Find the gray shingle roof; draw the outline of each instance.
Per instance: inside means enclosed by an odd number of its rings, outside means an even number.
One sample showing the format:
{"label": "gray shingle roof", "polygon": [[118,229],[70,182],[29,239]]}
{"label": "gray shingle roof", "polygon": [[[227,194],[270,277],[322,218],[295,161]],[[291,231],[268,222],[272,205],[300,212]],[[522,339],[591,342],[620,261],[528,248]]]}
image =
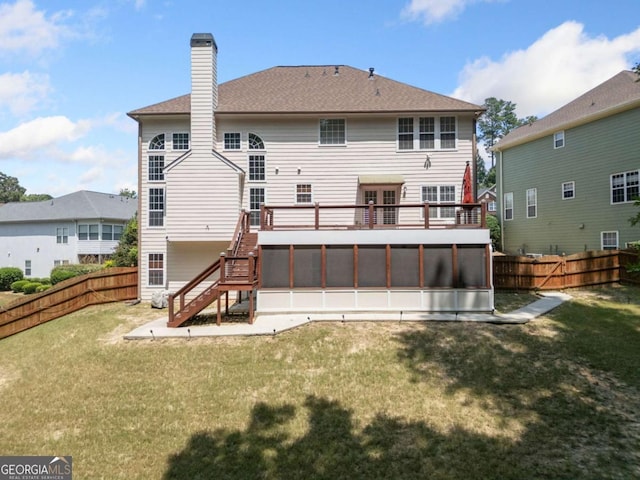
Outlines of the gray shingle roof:
{"label": "gray shingle roof", "polygon": [[553,133],[593,121],[626,110],[640,106],[640,83],[636,74],[630,71],[622,71],[610,79],[599,85],[557,110],[531,124],[524,125],[512,131],[497,143],[494,149],[501,150],[534,140]]}
{"label": "gray shingle roof", "polygon": [[137,209],[137,200],[117,195],[86,191],[79,191],[50,200],[35,202],[12,202],[0,206],[0,223],[29,222],[83,219],[98,219],[121,220],[126,221],[133,217]]}
{"label": "gray shingle roof", "polygon": [[[223,83],[219,85],[217,113],[335,113],[404,112],[426,111],[439,112],[479,112],[483,108],[477,105],[415,87],[374,74],[371,79],[369,72],[347,66],[279,66]],[[190,94],[173,99],[129,112],[130,116],[166,114],[190,114]]]}

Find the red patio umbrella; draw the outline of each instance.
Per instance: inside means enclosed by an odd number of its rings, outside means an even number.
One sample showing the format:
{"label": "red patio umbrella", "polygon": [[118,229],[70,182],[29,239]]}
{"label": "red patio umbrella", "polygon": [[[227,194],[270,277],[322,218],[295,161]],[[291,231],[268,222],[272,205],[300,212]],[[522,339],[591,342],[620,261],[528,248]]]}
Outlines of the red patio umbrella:
{"label": "red patio umbrella", "polygon": [[462,202],[463,204],[470,203],[474,203],[472,184],[471,168],[469,162],[467,162],[463,177],[463,181],[462,188],[463,186]]}

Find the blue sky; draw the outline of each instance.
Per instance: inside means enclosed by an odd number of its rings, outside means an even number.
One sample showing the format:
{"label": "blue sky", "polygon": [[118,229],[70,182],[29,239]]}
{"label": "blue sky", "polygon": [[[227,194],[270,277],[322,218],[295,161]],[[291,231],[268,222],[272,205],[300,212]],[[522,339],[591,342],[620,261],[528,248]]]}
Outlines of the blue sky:
{"label": "blue sky", "polygon": [[345,64],[365,70],[374,66],[378,74],[418,87],[480,104],[489,96],[516,102],[518,116],[545,115],[640,60],[640,0],[306,0],[65,0],[0,0],[0,172],[17,177],[28,193],[46,193],[57,196],[82,189],[116,193],[122,188],[137,189],[137,125],[126,112],[190,92],[189,40],[193,32],[212,32],[218,45],[218,80],[222,82],[278,65]]}

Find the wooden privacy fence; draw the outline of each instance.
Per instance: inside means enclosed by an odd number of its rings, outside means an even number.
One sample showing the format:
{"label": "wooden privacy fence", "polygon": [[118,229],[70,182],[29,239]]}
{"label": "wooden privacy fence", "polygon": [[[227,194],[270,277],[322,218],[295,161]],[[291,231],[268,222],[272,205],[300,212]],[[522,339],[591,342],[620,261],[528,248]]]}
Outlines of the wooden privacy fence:
{"label": "wooden privacy fence", "polygon": [[605,250],[607,251],[592,251],[566,256],[545,256],[534,258],[519,256],[493,256],[493,269],[494,287],[498,289],[519,290],[557,290],[569,288],[575,288],[624,281],[640,283],[640,279],[637,275],[627,273],[624,266],[638,261],[638,253],[633,251]]}
{"label": "wooden privacy fence", "polygon": [[91,305],[137,299],[137,287],[138,271],[137,267],[116,267],[72,278],[56,285],[45,292],[25,296],[5,306],[0,308],[0,339],[76,311]]}

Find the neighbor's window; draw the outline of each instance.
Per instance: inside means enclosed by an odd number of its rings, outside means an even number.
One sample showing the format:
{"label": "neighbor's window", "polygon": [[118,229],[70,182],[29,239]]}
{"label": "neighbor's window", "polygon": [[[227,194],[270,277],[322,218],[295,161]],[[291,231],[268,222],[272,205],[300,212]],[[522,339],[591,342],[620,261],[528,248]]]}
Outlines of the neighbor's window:
{"label": "neighbor's window", "polygon": [[173,133],[173,150],[189,150],[189,133]]}
{"label": "neighbor's window", "polygon": [[601,249],[606,250],[618,249],[618,231],[606,231],[601,233]]}
{"label": "neighbor's window", "polygon": [[149,226],[163,226],[164,212],[164,188],[150,188],[149,191],[148,207],[149,215]]}
{"label": "neighbor's window", "polygon": [[249,149],[256,150],[265,150],[265,146],[263,140],[257,135],[253,133],[249,133],[248,138],[248,143]]}
{"label": "neighbor's window", "polygon": [[487,208],[488,212],[496,212],[497,208],[497,203],[494,201],[489,201],[487,204]]}
{"label": "neighbor's window", "polygon": [[554,133],[554,149],[562,148],[565,144],[564,131],[562,131]]}
{"label": "neighbor's window", "polygon": [[296,194],[295,203],[299,203],[306,204],[312,203],[312,184],[297,184],[296,187]]}
{"label": "neighbor's window", "polygon": [[537,218],[537,188],[531,188],[526,190],[527,218]]}
{"label": "neighbor's window", "polygon": [[630,202],[640,195],[639,170],[625,172],[611,175],[611,203],[621,203]]}
{"label": "neighbor's window", "polygon": [[123,227],[124,226],[120,225],[102,224],[102,232],[101,236],[102,240],[116,240],[116,241],[120,239],[123,231]]}
{"label": "neighbor's window", "polygon": [[100,224],[78,224],[78,240],[99,240],[99,232]]}
{"label": "neighbor's window", "polygon": [[562,183],[562,199],[571,199],[575,198],[575,182],[573,181],[569,181],[571,182],[566,182]]}
{"label": "neighbor's window", "polygon": [[509,192],[504,194],[504,220],[512,220],[514,217],[514,209],[513,196],[513,192]]}
{"label": "neighbor's window", "polygon": [[320,138],[319,143],[322,145],[344,145],[346,142],[346,136],[345,119],[320,119]]}
{"label": "neighbor's window", "polygon": [[32,270],[31,260],[25,260],[25,264],[24,271],[25,276],[31,276]]}
{"label": "neighbor's window", "polygon": [[68,227],[60,227],[56,228],[56,243],[59,244],[68,244]]}
{"label": "neighbor's window", "polygon": [[164,172],[163,174],[164,166],[164,156],[160,155],[150,155],[148,158],[148,181],[164,181]]}
{"label": "neighbor's window", "polygon": [[443,116],[441,117],[404,117],[398,118],[397,129],[397,146],[398,150],[421,150],[444,149],[452,149],[456,148],[456,139],[457,135],[456,126],[456,116]]}
{"label": "neighbor's window", "polygon": [[249,173],[249,181],[266,181],[266,164],[264,155],[249,155],[249,163],[248,167]]}
{"label": "neighbor's window", "polygon": [[164,134],[160,134],[156,136],[149,142],[149,150],[164,150],[165,148],[165,136]]}
{"label": "neighbor's window", "polygon": [[69,264],[69,260],[54,260],[54,267],[62,265],[67,265]]}
{"label": "neighbor's window", "polygon": [[148,256],[148,286],[164,286],[164,255],[161,253],[150,253]]}
{"label": "neighbor's window", "polygon": [[241,134],[236,132],[231,133],[224,133],[224,150],[241,150]]}

